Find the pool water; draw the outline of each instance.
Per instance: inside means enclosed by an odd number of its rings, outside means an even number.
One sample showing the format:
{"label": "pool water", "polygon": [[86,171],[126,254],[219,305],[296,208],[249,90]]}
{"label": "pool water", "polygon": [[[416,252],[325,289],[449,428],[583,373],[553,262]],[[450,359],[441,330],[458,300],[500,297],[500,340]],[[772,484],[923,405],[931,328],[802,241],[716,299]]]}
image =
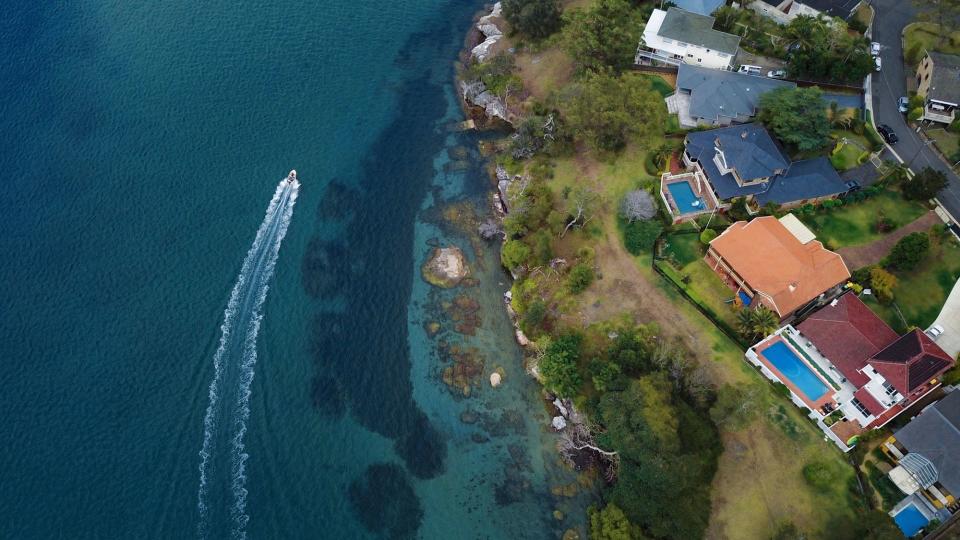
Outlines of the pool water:
{"label": "pool water", "polygon": [[697,196],[694,192],[689,182],[683,181],[666,185],[676,204],[680,214],[704,210],[706,207],[703,199]]}
{"label": "pool water", "polygon": [[773,364],[782,375],[786,377],[812,402],[819,400],[829,389],[822,381],[784,342],[780,341],[765,349],[761,353],[769,362]]}
{"label": "pool water", "polygon": [[917,509],[915,505],[910,504],[894,516],[894,520],[905,536],[909,538],[913,536],[929,523],[926,517]]}

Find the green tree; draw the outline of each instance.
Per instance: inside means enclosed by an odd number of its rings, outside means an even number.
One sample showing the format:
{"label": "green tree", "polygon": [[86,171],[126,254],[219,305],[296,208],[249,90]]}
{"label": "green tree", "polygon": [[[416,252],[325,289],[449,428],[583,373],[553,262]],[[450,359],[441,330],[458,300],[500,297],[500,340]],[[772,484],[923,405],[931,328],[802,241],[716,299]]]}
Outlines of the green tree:
{"label": "green tree", "polygon": [[544,301],[538,298],[529,304],[521,320],[521,327],[526,334],[531,335],[544,320],[547,313],[547,307]]}
{"label": "green tree", "polygon": [[637,526],[630,523],[623,511],[612,502],[600,509],[592,505],[588,510],[589,522],[589,539],[594,540],[642,540],[646,538]]}
{"label": "green tree", "polygon": [[703,230],[700,234],[699,237],[700,242],[704,244],[708,244],[718,236],[717,230],[708,228]]}
{"label": "green tree", "polygon": [[572,267],[568,277],[568,288],[572,294],[578,294],[586,289],[593,282],[595,277],[593,269],[591,265],[584,263],[580,263]]}
{"label": "green tree", "polygon": [[581,69],[595,71],[610,67],[617,73],[630,67],[634,60],[634,54],[643,31],[639,11],[635,9],[625,0],[598,0],[588,10],[575,9],[565,14],[566,24],[564,35],[565,48]]}
{"label": "green tree", "polygon": [[935,197],[939,191],[946,187],[948,181],[944,173],[929,167],[925,167],[911,179],[902,184],[903,197],[912,200],[926,200]]}
{"label": "green tree", "polygon": [[578,334],[566,334],[549,343],[542,357],[538,363],[538,370],[542,377],[547,388],[561,397],[572,397],[576,396],[582,384],[582,379],[577,365],[582,337]]}
{"label": "green tree", "polygon": [[735,385],[725,384],[717,391],[717,398],[709,412],[711,418],[716,425],[726,427],[732,430],[739,430],[745,427],[756,417],[761,405],[761,396],[756,387],[748,384],[741,384]]}
{"label": "green tree", "polygon": [[[925,258],[929,250],[930,244],[928,233],[916,232],[908,235],[900,239],[894,246],[886,259],[886,266],[892,267],[901,270],[912,270]],[[872,281],[877,277],[872,272],[871,277]]]}
{"label": "green tree", "polygon": [[872,267],[869,273],[869,285],[873,293],[881,303],[888,303],[892,301],[894,297],[893,290],[897,283],[897,279],[894,275],[880,267]]}
{"label": "green tree", "polygon": [[847,25],[838,19],[816,18],[802,15],[793,19],[784,30],[785,35],[794,46],[787,55],[788,70],[793,77],[808,79],[830,80],[836,82],[859,82],[874,70],[874,61],[868,50],[868,40],[858,34],[847,33]]}
{"label": "green tree", "polygon": [[501,252],[501,261],[504,266],[511,270],[516,269],[525,264],[531,255],[531,250],[522,240],[509,240],[503,246]]}
{"label": "green tree", "polygon": [[502,0],[502,9],[504,17],[510,25],[513,32],[521,34],[536,40],[544,39],[560,29],[561,23],[561,10],[557,0]]}
{"label": "green tree", "polygon": [[663,230],[663,226],[661,222],[654,220],[641,220],[625,224],[624,229],[624,243],[628,252],[633,255],[640,255],[650,251]]}
{"label": "green tree", "polygon": [[774,332],[779,326],[780,320],[776,313],[763,305],[761,305],[752,310],[753,328],[755,334],[759,337],[765,336]]}
{"label": "green tree", "polygon": [[793,146],[802,151],[822,148],[827,142],[830,129],[822,99],[822,92],[817,87],[803,88],[795,88],[783,87],[761,95],[759,102],[760,111],[757,118],[782,141]]}
{"label": "green tree", "polygon": [[621,375],[621,369],[619,365],[613,362],[600,359],[595,359],[590,363],[591,378],[594,387],[598,392],[602,393],[612,388]]}
{"label": "green tree", "polygon": [[633,74],[615,76],[608,73],[589,73],[579,82],[566,86],[559,96],[558,104],[572,130],[593,148],[604,151],[620,151],[630,139],[646,135],[664,124],[666,111],[659,95],[653,89],[649,81]]}

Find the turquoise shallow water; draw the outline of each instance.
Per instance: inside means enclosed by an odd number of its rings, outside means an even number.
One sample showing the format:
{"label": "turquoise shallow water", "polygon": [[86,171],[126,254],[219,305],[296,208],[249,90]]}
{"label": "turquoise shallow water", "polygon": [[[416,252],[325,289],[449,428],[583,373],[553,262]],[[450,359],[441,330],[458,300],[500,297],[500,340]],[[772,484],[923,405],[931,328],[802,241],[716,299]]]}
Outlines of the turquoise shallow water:
{"label": "turquoise shallow water", "polygon": [[[587,494],[570,499],[551,495],[550,488],[574,480],[558,466],[535,384],[525,377],[498,297],[507,286],[491,245],[471,249],[467,236],[438,217],[445,204],[455,200],[484,211],[487,185],[471,135],[452,135],[444,127],[461,118],[451,88],[452,65],[477,2],[406,1],[386,3],[286,2],[281,6],[217,1],[183,5],[116,2],[8,2],[0,28],[0,131],[7,135],[0,149],[0,283],[1,409],[6,417],[0,454],[0,538],[165,538],[196,534],[204,414],[226,303],[278,180],[295,167],[303,183],[263,309],[245,439],[249,537],[304,537],[545,538],[579,524]],[[430,339],[422,326],[457,292],[437,293],[419,279],[419,267],[434,243],[463,245],[481,282],[467,292],[481,304],[482,325],[473,337],[461,337],[449,329]],[[467,400],[450,392],[440,380],[445,358],[436,351],[440,340],[477,347],[485,358],[484,379],[496,365],[508,373],[503,388],[480,387]],[[561,523],[549,514],[556,507],[570,515]],[[475,424],[460,421],[465,409],[477,414]],[[211,530],[210,537],[229,537],[229,531]]]}

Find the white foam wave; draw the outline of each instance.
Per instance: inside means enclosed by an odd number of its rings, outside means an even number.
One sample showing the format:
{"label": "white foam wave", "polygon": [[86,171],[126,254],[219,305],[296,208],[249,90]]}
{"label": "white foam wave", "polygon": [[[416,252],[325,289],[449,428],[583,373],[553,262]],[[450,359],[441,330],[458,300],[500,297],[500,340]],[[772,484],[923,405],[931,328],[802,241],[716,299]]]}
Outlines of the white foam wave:
{"label": "white foam wave", "polygon": [[[249,519],[245,511],[247,491],[246,487],[244,439],[247,428],[246,423],[249,417],[249,397],[257,357],[256,344],[262,316],[261,310],[265,301],[281,244],[290,222],[298,193],[299,181],[284,179],[278,186],[268,206],[264,219],[248,252],[230,296],[221,327],[221,336],[218,348],[214,355],[214,376],[209,388],[209,401],[204,420],[203,444],[200,453],[200,484],[198,492],[198,506],[200,517],[198,532],[201,537],[206,535],[208,524],[208,495],[210,479],[208,474],[215,449],[228,442],[217,440],[218,428],[221,422],[231,421],[231,473],[230,488],[234,496],[230,512],[233,523],[232,532],[235,538],[245,538],[245,528]],[[233,388],[223,388],[224,372],[229,369],[239,371],[239,385]],[[246,330],[238,351],[233,341],[233,332]],[[233,399],[232,403],[220,403],[223,392],[223,399]],[[225,464],[216,464],[218,471],[223,470]],[[232,418],[220,418],[227,414]],[[235,328],[239,324],[245,328]]]}

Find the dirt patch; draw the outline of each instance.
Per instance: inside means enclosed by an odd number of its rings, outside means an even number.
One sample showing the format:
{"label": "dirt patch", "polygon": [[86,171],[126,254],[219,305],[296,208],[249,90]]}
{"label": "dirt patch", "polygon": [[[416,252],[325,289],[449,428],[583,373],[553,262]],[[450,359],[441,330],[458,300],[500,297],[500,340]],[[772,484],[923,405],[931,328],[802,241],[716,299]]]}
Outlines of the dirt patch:
{"label": "dirt patch", "polygon": [[927,231],[934,225],[942,223],[933,211],[929,211],[921,217],[889,234],[881,239],[865,245],[840,248],[837,251],[842,257],[851,271],[869,265],[879,263],[890,251],[897,241],[909,234],[915,232]]}
{"label": "dirt patch", "polygon": [[544,100],[550,92],[561,87],[569,82],[573,74],[574,68],[572,59],[558,47],[552,47],[540,52],[523,52],[516,55],[516,61],[519,73],[522,80],[524,89],[538,100]]}

